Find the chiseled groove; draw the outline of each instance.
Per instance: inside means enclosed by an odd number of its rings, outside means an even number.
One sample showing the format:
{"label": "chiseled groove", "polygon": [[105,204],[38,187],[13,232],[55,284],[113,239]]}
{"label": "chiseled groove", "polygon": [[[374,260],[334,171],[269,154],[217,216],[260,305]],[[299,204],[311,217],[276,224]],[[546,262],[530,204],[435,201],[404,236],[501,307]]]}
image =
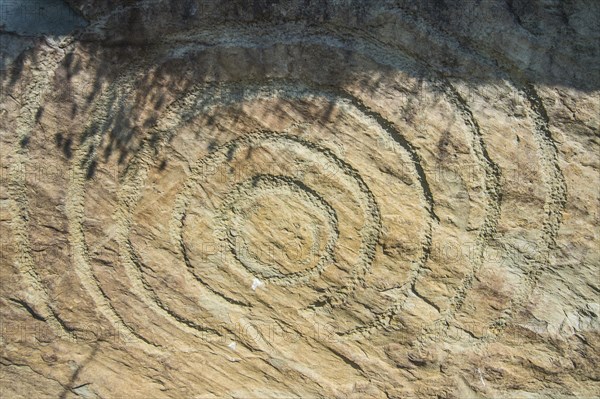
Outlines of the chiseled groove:
{"label": "chiseled groove", "polygon": [[[139,255],[133,247],[129,239],[125,239],[130,261],[135,265],[137,277],[142,282],[143,286],[151,295],[150,297],[153,305],[157,305],[160,309],[157,313],[161,314],[165,317],[174,319],[175,323],[180,324],[178,327],[188,333],[204,339],[208,337],[203,333],[209,333],[220,338],[222,336],[217,330],[207,327],[198,324],[177,314],[162,302],[151,286],[144,280],[142,269],[142,262]],[[156,306],[150,306],[156,311]],[[202,334],[198,334],[199,331]]]}
{"label": "chiseled groove", "polygon": [[199,184],[198,179],[203,177],[202,173],[203,165],[213,163],[217,157],[225,157],[230,148],[237,145],[246,145],[250,146],[265,142],[273,142],[286,141],[292,145],[298,145],[308,148],[321,156],[325,157],[339,168],[357,184],[359,192],[365,197],[367,204],[365,211],[366,219],[371,221],[360,231],[363,238],[360,256],[362,266],[351,270],[350,283],[334,293],[328,292],[322,301],[329,303],[333,301],[344,301],[357,285],[364,281],[364,275],[368,270],[375,255],[375,247],[379,239],[381,224],[379,209],[374,197],[358,172],[351,165],[340,159],[331,151],[314,143],[303,140],[298,137],[275,133],[268,131],[261,131],[252,135],[248,135],[232,141],[221,146],[206,157],[198,161],[192,169],[193,178],[188,181],[184,190],[179,196],[174,214],[174,232],[185,256],[188,266],[192,272],[193,267],[187,255],[185,245],[182,237],[184,221],[186,214],[185,210],[189,203],[189,193],[193,188],[193,183]]}
{"label": "chiseled groove", "polygon": [[[335,101],[340,98],[354,105],[363,115],[373,117],[378,122],[386,119],[369,108],[351,94],[338,88],[316,84],[308,84],[294,80],[284,79],[270,79],[260,85],[253,82],[238,81],[224,84],[217,84],[194,87],[186,96],[174,103],[174,108],[179,109],[179,113],[186,115],[180,118],[176,115],[172,118],[171,125],[179,125],[190,119],[199,112],[214,107],[217,101],[224,104],[234,101],[239,101],[252,97],[271,97],[277,95],[290,98],[307,97],[317,94],[330,100]],[[377,316],[375,320],[353,329],[338,334],[343,336],[368,333],[374,329],[382,328],[389,325],[394,315],[401,311],[412,288],[422,274],[431,253],[433,220],[437,220],[434,210],[434,202],[432,197],[427,196],[426,192],[431,193],[427,180],[426,175],[417,173],[419,177],[419,182],[423,190],[424,206],[429,215],[427,231],[422,246],[423,253],[411,271],[411,277],[409,283],[401,286],[403,293],[402,299],[396,301],[388,310]],[[395,128],[391,122],[379,126],[398,144],[407,151],[416,169],[423,171],[417,151]],[[318,303],[319,307],[329,301],[325,300]],[[202,101],[206,97],[210,98],[212,102]],[[191,108],[196,111],[184,113]],[[179,205],[185,208],[186,204]],[[233,96],[230,92],[238,94]],[[223,95],[224,92],[231,95]]]}
{"label": "chiseled groove", "polygon": [[[521,89],[529,103],[534,116],[535,129],[534,134],[541,153],[542,170],[545,176],[548,192],[544,207],[547,217],[543,226],[543,238],[548,250],[552,249],[556,244],[555,240],[561,225],[563,213],[567,199],[567,186],[559,164],[558,151],[555,142],[549,129],[549,118],[543,103],[536,90],[533,84],[528,83]],[[534,278],[537,279],[537,273]]]}
{"label": "chiseled groove", "polygon": [[[186,266],[190,273],[194,278],[198,282],[201,284],[213,294],[231,304],[244,307],[253,307],[250,303],[232,298],[218,291],[213,288],[208,284],[199,276],[193,272],[194,268],[186,247],[182,239],[178,242],[181,253]],[[186,213],[184,213],[181,222],[183,227],[185,221]]]}
{"label": "chiseled groove", "polygon": [[[546,179],[545,184],[548,191],[544,207],[546,218],[543,225],[543,240],[546,247],[543,254],[537,254],[539,258],[544,261],[548,252],[555,246],[555,238],[559,230],[567,197],[567,186],[558,159],[558,153],[555,142],[549,129],[549,119],[544,105],[533,84],[525,80],[519,72],[515,72],[511,62],[498,53],[494,52],[505,65],[500,67],[499,71],[510,81],[517,81],[521,87],[517,89],[526,99],[533,114],[535,127],[533,136],[538,145],[542,169]],[[515,308],[524,302],[533,291],[544,268],[539,267],[540,259],[533,259],[526,258],[528,269],[537,268],[526,275],[528,290],[511,299],[511,303],[503,316],[492,324],[499,332],[507,326],[507,322],[513,315]],[[417,54],[404,47],[396,47],[420,63],[427,64]],[[498,68],[498,62],[492,64],[488,58],[480,57],[491,67]],[[468,55],[479,55],[469,49]]]}
{"label": "chiseled groove", "polygon": [[[248,82],[235,82],[228,84],[222,84],[207,88],[216,96],[222,95],[219,89],[242,93],[233,100],[241,100],[252,94],[259,96],[273,96],[272,89],[277,94],[291,98],[304,97],[317,93],[331,101],[341,98],[347,101],[364,115],[375,120],[380,127],[398,144],[406,151],[410,158],[417,174],[417,178],[423,190],[427,211],[433,220],[440,221],[435,212],[435,206],[430,187],[417,150],[394,126],[394,125],[380,114],[369,107],[360,99],[346,91],[336,87],[313,83],[309,83],[286,79],[270,79],[264,84],[259,84]],[[181,107],[195,105],[193,95],[182,100]],[[218,97],[220,100],[231,101],[231,96]],[[203,87],[197,87],[194,92],[201,92]],[[265,88],[270,89],[269,92],[264,92]],[[294,86],[294,90],[289,89]]]}
{"label": "chiseled groove", "polygon": [[133,337],[146,348],[154,350],[160,346],[151,342],[127,325],[112,305],[109,298],[103,290],[100,283],[95,276],[92,269],[82,224],[85,217],[84,201],[87,170],[93,161],[102,136],[102,129],[107,126],[98,126],[95,121],[99,119],[103,121],[103,125],[107,125],[110,121],[110,115],[111,99],[118,98],[117,87],[125,86],[130,90],[134,88],[126,85],[131,77],[130,73],[125,72],[117,78],[101,96],[95,105],[90,122],[84,130],[83,137],[88,138],[80,144],[73,157],[66,203],[66,211],[69,227],[69,240],[73,253],[73,260],[74,268],[82,284],[102,314],[115,326],[122,330],[129,338]]}
{"label": "chiseled groove", "polygon": [[[541,161],[546,181],[548,192],[544,207],[546,214],[546,219],[543,226],[543,239],[546,247],[541,259],[545,259],[548,251],[555,246],[555,238],[559,230],[567,197],[567,186],[558,161],[558,154],[555,142],[549,129],[549,119],[542,101],[533,84],[526,82],[520,73],[514,74],[514,68],[510,68],[511,63],[498,53],[494,54],[501,56],[502,62],[509,64],[499,68],[501,73],[511,81],[516,80],[522,86],[518,89],[526,99],[534,116],[535,129],[534,135],[541,153]],[[505,315],[494,323],[496,328],[501,329],[506,326],[507,319],[511,317],[515,307],[530,295],[535,288],[540,275],[545,267],[539,267],[526,276],[529,290],[513,299]],[[396,48],[422,65],[429,65],[420,56],[406,47],[377,42],[387,49]],[[478,57],[491,67],[498,68],[497,62],[493,64],[490,59],[483,57]],[[536,267],[530,263],[540,263],[535,259],[527,259],[529,268]],[[468,49],[468,53],[471,57],[479,55]],[[376,39],[370,35],[371,40]],[[435,76],[443,78],[439,74]]]}
{"label": "chiseled groove", "polygon": [[[136,155],[135,159],[130,162],[120,185],[118,206],[116,212],[118,223],[116,238],[119,244],[120,258],[127,276],[132,285],[133,291],[151,310],[169,320],[184,332],[205,339],[207,333],[219,336],[216,330],[202,326],[177,314],[161,301],[155,291],[146,281],[143,274],[141,257],[135,251],[131,242],[128,237],[131,226],[131,214],[141,195],[141,188],[146,177],[147,163],[145,156],[151,149],[146,141],[144,145]],[[140,172],[140,161],[143,165]]]}
{"label": "chiseled groove", "polygon": [[[173,213],[175,216],[171,219],[170,236],[173,242],[180,250],[186,268],[194,279],[197,282],[209,292],[219,298],[231,304],[244,307],[249,307],[253,306],[245,301],[240,301],[223,294],[213,288],[193,272],[193,266],[188,254],[187,249],[182,237],[187,212],[186,210],[190,199],[184,196],[180,196],[175,201]],[[183,99],[175,100],[167,109],[164,116],[157,121],[154,127],[154,134],[158,135],[163,146],[167,144],[174,135],[174,131],[184,122],[179,116],[187,106],[192,106],[188,101],[188,96],[184,96]],[[192,190],[189,178],[184,185],[183,190]],[[149,150],[148,142],[144,142],[142,149]],[[140,156],[136,154],[132,162],[136,162]],[[136,184],[138,191],[135,195],[139,197],[139,190],[140,184]],[[144,165],[146,171],[148,167],[147,161]]]}
{"label": "chiseled groove", "polygon": [[365,115],[374,119],[388,134],[392,139],[405,149],[414,165],[418,180],[422,188],[427,206],[426,207],[431,218],[439,223],[439,219],[435,212],[433,196],[421,163],[421,158],[412,144],[395,128],[391,122],[386,119],[380,114],[365,105],[363,101],[356,97],[344,91],[338,90],[339,95],[348,100]]}
{"label": "chiseled groove", "polygon": [[[159,45],[165,45],[171,48],[178,45],[177,53],[191,50],[206,49],[214,46],[248,48],[282,44],[289,45],[314,45],[334,49],[351,50],[364,55],[382,65],[392,66],[401,69],[410,69],[414,64],[413,59],[394,51],[390,51],[390,46],[384,43],[365,39],[346,29],[338,29],[342,33],[337,36],[332,35],[333,31],[297,23],[286,23],[279,26],[270,25],[266,30],[264,24],[253,24],[249,27],[237,25],[234,27],[228,24],[214,26],[209,29],[190,30],[183,35],[174,34],[166,36]],[[231,28],[235,28],[235,35],[230,34]]]}
{"label": "chiseled groove", "polygon": [[[469,107],[453,86],[441,75],[435,73],[434,81],[442,81],[436,83],[461,113],[466,123],[474,134],[473,142],[478,145],[473,147],[486,172],[486,192],[490,200],[486,208],[494,214],[486,213],[486,220],[479,237],[478,259],[472,271],[463,282],[463,287],[453,299],[453,306],[456,310],[451,311],[452,318],[457,309],[462,306],[468,290],[472,285],[475,276],[483,262],[483,252],[487,243],[493,236],[496,230],[497,222],[500,215],[501,191],[501,169],[490,159],[478,125]],[[425,66],[429,64],[416,54],[401,46],[393,46],[377,41],[380,48],[391,49],[398,49],[417,63]],[[405,293],[405,300],[401,303],[395,304],[393,312],[385,312],[379,317],[379,328],[389,323],[391,317],[402,309],[407,298]],[[418,173],[422,179],[421,183],[427,200],[431,201],[430,213],[434,220],[439,220],[433,210],[433,200],[430,196],[431,192],[428,185],[423,185],[426,181],[425,174]],[[405,292],[411,290],[416,292],[415,285],[424,267],[420,267],[411,274],[411,278],[407,284],[403,285]],[[423,266],[426,262],[430,253],[432,240],[431,233],[427,238],[429,244],[425,246]],[[367,325],[351,331],[350,333],[369,331],[371,326]],[[413,157],[411,151],[407,149],[415,162],[420,159]],[[380,322],[385,317],[389,318],[387,323]],[[379,57],[373,57],[380,62],[386,63]],[[415,164],[420,167],[420,162]],[[423,169],[417,168],[418,171]]]}
{"label": "chiseled groove", "polygon": [[41,282],[32,256],[28,230],[29,210],[26,182],[24,172],[28,150],[26,144],[35,125],[35,119],[41,103],[50,85],[51,76],[47,71],[54,71],[67,53],[74,48],[71,36],[65,39],[66,45],[59,56],[54,52],[50,52],[36,61],[45,68],[40,71],[33,71],[34,79],[25,89],[25,98],[16,121],[16,131],[17,141],[15,145],[15,156],[12,166],[8,188],[9,197],[12,198],[11,205],[13,236],[19,255],[15,261],[21,275],[25,280],[27,285],[31,287],[41,296],[43,313],[43,317],[53,330],[73,340],[72,332],[59,317],[50,300],[47,290]]}
{"label": "chiseled groove", "polygon": [[[436,220],[437,218],[433,210],[433,201],[431,197],[423,170],[420,166],[420,159],[416,156],[416,152],[408,142],[404,140],[400,134],[392,128],[395,133],[392,135],[395,141],[408,151],[410,156],[415,164],[420,183],[423,187],[426,199],[429,205],[427,210]],[[425,263],[428,257],[429,250],[431,243],[431,234],[427,234],[421,263],[421,267]],[[350,94],[344,93],[346,98],[357,100],[356,98]],[[368,115],[372,117],[379,115],[369,110]],[[385,129],[389,134],[391,126],[386,126]],[[374,249],[376,241],[372,246],[371,250],[374,257]],[[365,105],[360,102],[350,101],[358,105]],[[325,89],[320,91],[326,92],[331,90],[331,88],[327,88],[330,90]],[[414,279],[418,278],[419,272],[417,272]],[[334,95],[340,95],[339,91],[338,93],[334,93]],[[382,120],[377,118],[380,122]]]}
{"label": "chiseled groove", "polygon": [[426,264],[431,254],[433,222],[440,222],[435,212],[433,196],[421,163],[421,158],[412,144],[396,129],[392,123],[370,108],[359,99],[352,95],[339,89],[329,89],[335,91],[339,97],[344,98],[364,114],[374,119],[387,134],[408,153],[417,174],[417,178],[422,189],[424,198],[425,208],[429,216],[427,224],[427,229],[422,246],[422,254],[411,269],[408,281],[399,287],[401,298],[397,299],[387,310],[376,316],[374,320],[366,324],[337,334],[341,336],[352,336],[356,337],[367,334],[374,330],[389,326],[394,317],[402,311],[411,292],[415,291],[415,285],[423,273]]}
{"label": "chiseled groove", "polygon": [[389,326],[395,316],[402,311],[411,293],[416,292],[416,284],[424,272],[426,264],[431,254],[433,227],[433,222],[440,222],[435,212],[433,196],[421,163],[421,158],[412,144],[386,119],[380,114],[372,110],[359,99],[343,90],[332,88],[340,97],[346,99],[360,111],[364,114],[374,119],[388,134],[398,144],[407,152],[414,166],[424,196],[425,208],[429,215],[427,229],[422,246],[422,254],[411,269],[408,281],[400,286],[400,297],[385,311],[377,315],[374,320],[366,324],[338,334],[342,336],[351,336],[355,337],[368,334],[374,330]]}
{"label": "chiseled groove", "polygon": [[[218,85],[207,88],[212,96],[224,101],[231,101],[231,96],[220,97],[221,93],[219,89],[224,89],[241,93],[235,100],[241,100],[250,95],[269,97],[274,95],[273,89],[276,95],[285,96],[292,98],[309,96],[316,93],[332,101],[341,98],[349,102],[367,117],[373,118],[388,135],[408,153],[417,172],[419,182],[424,193],[425,207],[432,220],[439,220],[434,210],[434,202],[428,182],[417,151],[403,135],[394,128],[393,124],[371,109],[353,95],[343,90],[334,87],[315,84],[308,84],[292,80],[282,79],[272,79],[261,85],[251,84],[248,90],[248,83],[240,87],[240,82]],[[196,104],[192,95],[181,101],[180,107],[192,107]],[[426,244],[424,254],[425,262],[428,255],[430,245]],[[193,92],[200,92],[203,88],[197,87]],[[266,93],[265,88],[271,89]],[[293,86],[295,90],[289,90]]]}
{"label": "chiseled groove", "polygon": [[[144,178],[130,185],[130,191],[126,193],[119,191],[119,214],[128,215],[119,218],[121,222],[119,235],[121,240],[127,240],[121,245],[128,249],[128,255],[124,263],[128,277],[136,289],[136,292],[144,302],[164,317],[171,320],[181,329],[196,336],[201,332],[201,337],[205,337],[207,333],[220,336],[219,332],[213,329],[199,325],[177,314],[160,301],[153,290],[146,283],[141,270],[141,260],[135,252],[131,243],[126,237],[130,227],[130,219],[129,214],[139,199],[140,192]],[[139,151],[135,153],[133,158],[128,164],[124,172],[122,186],[131,183],[132,175],[137,178],[140,172],[139,168],[146,172],[149,162],[142,156],[153,150],[149,144],[149,139],[144,139]],[[211,292],[228,302],[236,305],[248,307],[249,304],[226,297],[201,281],[200,282]],[[155,128],[155,133],[164,134],[160,139],[163,145],[167,142],[170,135]],[[149,289],[152,295],[148,296],[143,287]],[[166,112],[164,119],[170,114],[171,105]],[[185,260],[186,254],[183,254]]]}
{"label": "chiseled groove", "polygon": [[463,279],[462,284],[453,298],[449,309],[444,313],[444,324],[447,326],[461,308],[478,272],[484,261],[484,251],[489,241],[493,239],[500,215],[500,205],[502,200],[501,183],[501,171],[498,165],[490,158],[478,124],[468,105],[451,83],[444,78],[439,84],[439,88],[456,108],[462,117],[472,136],[471,141],[471,146],[479,163],[485,171],[485,191],[486,195],[485,218],[477,238],[477,248],[475,252],[475,258],[471,260],[472,268]]}
{"label": "chiseled groove", "polygon": [[422,255],[414,264],[410,271],[410,276],[408,281],[400,287],[401,291],[401,298],[396,300],[387,310],[376,316],[376,319],[364,325],[339,334],[341,336],[358,336],[370,333],[372,330],[382,328],[389,326],[394,317],[402,311],[411,292],[415,292],[415,286],[424,271],[425,266],[429,259],[431,252],[433,228],[433,221],[440,222],[435,212],[433,196],[425,173],[421,163],[421,158],[414,147],[394,126],[391,122],[386,119],[380,114],[374,111],[356,97],[342,90],[337,90],[341,97],[348,100],[360,111],[376,120],[379,125],[387,132],[389,136],[407,152],[412,162],[416,172],[418,180],[422,190],[425,204],[425,208],[429,216],[427,223],[427,229],[422,246]]}
{"label": "chiseled groove", "polygon": [[[496,68],[507,80],[516,82],[520,85],[517,89],[527,101],[532,112],[535,125],[534,137],[542,154],[541,158],[542,168],[547,179],[545,183],[548,187],[548,197],[546,198],[545,209],[547,217],[543,227],[543,239],[548,250],[555,246],[555,238],[559,230],[567,197],[567,186],[559,164],[556,144],[549,129],[549,118],[543,103],[536,90],[534,85],[526,80],[514,67],[511,61],[499,53],[492,51],[494,55],[498,57],[504,65],[498,66],[498,62],[487,57],[483,57],[471,48],[467,48],[465,53],[472,57],[476,57],[490,67]],[[370,41],[374,41],[387,49],[397,49],[423,65],[429,65],[418,54],[405,47],[381,42],[367,31],[362,32],[368,36]],[[439,32],[434,33],[441,39]],[[454,43],[454,47],[458,50],[457,43]],[[407,20],[404,16],[400,15],[403,20]],[[415,23],[408,18],[408,22]],[[485,52],[491,49],[484,48]],[[534,277],[533,283],[538,278]]]}
{"label": "chiseled groove", "polygon": [[[133,177],[138,178],[140,172],[138,168],[142,167],[145,175],[149,163],[143,156],[152,150],[147,138],[143,140],[140,149],[126,167],[121,183],[121,187],[130,185],[130,191],[125,193],[120,189],[119,196],[119,203],[117,212],[120,222],[117,237],[120,248],[127,248],[127,255],[121,254],[126,272],[135,289],[135,293],[141,298],[144,303],[170,321],[183,331],[202,339],[210,338],[208,334],[219,337],[223,336],[217,330],[200,325],[176,313],[160,300],[156,293],[143,277],[141,257],[137,253],[128,237],[131,222],[130,212],[139,200],[140,190],[143,185],[143,178],[131,185]],[[243,306],[250,306],[243,302],[230,302]],[[152,346],[161,347],[161,346],[151,342]],[[217,291],[216,295],[221,296]]]}
{"label": "chiseled groove", "polygon": [[567,185],[560,166],[557,147],[549,129],[550,122],[544,105],[533,84],[529,83],[524,83],[517,89],[526,100],[533,115],[534,127],[534,138],[538,145],[542,173],[547,192],[544,207],[546,216],[542,229],[544,247],[532,258],[524,256],[527,266],[525,278],[526,287],[512,298],[508,307],[500,318],[494,321],[494,336],[490,335],[488,339],[497,338],[508,325],[510,320],[514,315],[516,309],[528,300],[533,293],[543,272],[547,268],[548,254],[556,245],[556,238],[562,221],[562,217],[567,198]]}
{"label": "chiseled groove", "polygon": [[[89,256],[82,227],[82,221],[84,217],[84,202],[85,172],[94,158],[102,136],[102,129],[91,122],[84,131],[83,137],[93,141],[89,146],[84,146],[85,141],[74,154],[71,175],[72,180],[69,185],[66,209],[69,222],[70,242],[73,250],[75,262],[75,269],[82,283],[104,316],[114,325],[121,328],[147,347],[152,350],[162,346],[148,340],[127,325],[111,304],[109,299],[91,270]],[[102,94],[95,106],[94,115],[102,114],[100,119],[106,124],[110,123],[109,107],[110,99],[119,97],[115,87],[122,86],[134,89],[126,84],[130,79],[131,67],[110,85],[109,90]],[[216,330],[200,327],[188,320],[182,318],[159,305],[151,307],[170,318],[184,330],[190,332],[189,328],[193,328],[193,334],[198,335],[195,330],[202,332],[202,337],[206,337],[206,333],[220,335]],[[145,303],[150,304],[144,289],[138,289],[137,293]],[[131,277],[136,275],[125,261],[125,267],[132,284],[136,286]],[[132,171],[131,164],[127,167],[127,173]],[[98,119],[92,116],[91,121]]]}
{"label": "chiseled groove", "polygon": [[[317,93],[333,101],[337,98],[345,99],[358,108],[363,114],[373,117],[393,140],[408,152],[417,172],[419,182],[424,193],[425,207],[430,216],[428,223],[428,229],[422,247],[422,256],[411,271],[411,277],[408,283],[401,286],[403,290],[403,298],[395,302],[388,310],[377,316],[375,320],[364,325],[340,334],[341,335],[353,335],[357,333],[365,333],[377,328],[382,328],[389,325],[394,315],[401,311],[409,294],[422,274],[431,253],[433,220],[438,220],[434,210],[434,201],[418,153],[408,140],[397,131],[394,126],[379,114],[369,108],[361,101],[351,94],[338,88],[286,79],[270,79],[264,84],[258,85],[254,82],[237,81],[232,83],[198,86],[192,89],[188,95],[174,104],[174,108],[179,108],[182,115],[188,108],[193,108],[197,112],[187,113],[184,118],[175,114],[173,124],[182,124],[186,119],[190,119],[201,109],[196,109],[198,93],[211,91],[205,96],[210,96],[214,103],[218,100],[224,103],[231,101],[232,96],[221,96],[220,88],[232,91],[238,86],[238,92],[242,93],[233,99],[237,101],[242,100],[254,90],[254,95],[272,96],[274,90],[280,95],[292,97],[305,96]],[[297,91],[291,91],[289,87],[295,87]],[[211,107],[204,102],[202,105],[207,108]],[[385,65],[387,60],[380,60]],[[263,90],[269,88],[269,93]],[[381,125],[381,121],[387,122]]]}
{"label": "chiseled groove", "polygon": [[359,257],[360,257],[362,266],[353,269],[351,273],[350,283],[334,293],[330,293],[326,300],[327,302],[338,301],[345,301],[348,295],[359,285],[364,285],[364,276],[369,270],[375,256],[376,246],[380,237],[382,228],[379,207],[374,196],[358,171],[347,162],[339,158],[329,149],[294,136],[283,136],[276,136],[289,141],[294,141],[324,156],[338,167],[346,176],[350,176],[349,180],[357,183],[360,193],[363,197],[361,202],[366,202],[365,217],[366,220],[365,225],[361,230],[361,234],[363,242]]}
{"label": "chiseled groove", "polygon": [[[484,260],[484,253],[486,245],[494,236],[500,214],[500,206],[502,198],[501,187],[501,172],[499,167],[489,156],[478,124],[466,102],[460,95],[451,83],[445,79],[435,81],[436,86],[444,93],[452,104],[457,108],[471,132],[472,136],[471,142],[473,150],[480,163],[486,172],[485,183],[485,190],[487,198],[485,219],[477,240],[476,260],[472,261],[473,265],[472,269],[463,280],[462,285],[458,290],[452,301],[450,309],[443,316],[443,325],[447,328],[457,312],[462,306],[478,272]],[[428,243],[425,248],[423,263],[417,269],[413,269],[409,281],[402,285],[404,299],[397,303],[390,309],[379,316],[376,321],[360,327],[338,335],[344,336],[348,335],[353,336],[370,332],[374,328],[381,328],[389,325],[391,319],[402,310],[408,298],[409,291],[425,300],[418,293],[415,286],[423,271],[423,267],[430,254],[432,240],[431,231],[427,237]],[[434,213],[430,213],[432,219],[439,220]],[[430,327],[425,327],[424,331],[427,336]],[[438,307],[426,300],[431,305],[439,311]],[[433,199],[426,194],[426,198],[430,199],[433,204]]]}
{"label": "chiseled groove", "polygon": [[[426,236],[426,241],[424,245],[423,257],[424,259],[423,263],[425,262],[428,256],[430,244],[431,244],[431,236],[430,234]],[[396,64],[398,60],[393,60],[391,61],[387,59],[383,60],[379,60],[381,63],[386,64]],[[418,173],[420,176],[420,181],[421,185],[427,184],[426,183],[426,179],[424,179],[424,174]],[[395,141],[402,145],[402,140],[399,141],[397,138],[402,137],[399,134],[394,136],[396,137]],[[428,210],[432,213],[434,214],[433,211],[433,206],[430,206]],[[318,41],[314,43],[316,44],[327,45],[327,43],[324,44]],[[415,161],[414,154],[410,154],[414,161]],[[372,55],[374,54],[373,51],[370,51],[369,54]],[[353,98],[355,98],[354,97],[348,94],[347,95],[348,97]],[[427,192],[427,188],[424,187],[424,192]],[[431,201],[429,205],[433,205],[433,201]],[[321,91],[327,91],[327,89],[323,90]],[[402,61],[404,61],[404,58],[402,58]],[[375,114],[371,114],[371,116],[373,115]]]}
{"label": "chiseled groove", "polygon": [[[553,243],[560,222],[562,211],[564,207],[564,201],[566,198],[566,187],[564,184],[564,179],[554,180],[562,183],[563,192],[552,190],[549,196],[551,198],[546,201],[546,211],[548,215],[548,218],[544,225],[544,231],[545,239],[548,242]],[[558,161],[554,165],[556,166],[559,176],[562,178],[562,174],[558,165]],[[548,132],[547,136],[550,140],[546,142],[554,146],[554,144]],[[543,106],[540,100],[540,105],[543,111]],[[533,107],[534,102],[531,102],[533,110]],[[545,129],[539,129],[543,132]],[[553,151],[556,152],[555,146]],[[557,176],[553,176],[554,179]]]}
{"label": "chiseled groove", "polygon": [[[358,44],[363,53],[369,56],[381,64],[395,66],[408,62],[407,57],[400,56],[396,53],[392,53],[388,50],[389,46],[381,46],[361,39]],[[343,41],[336,41],[332,43],[329,37],[320,32],[310,32],[310,40],[305,39],[306,33],[306,27],[302,27],[303,38],[294,40],[292,36],[282,38],[279,34],[275,39],[273,43],[302,44],[312,44],[337,48],[346,48]],[[412,286],[420,275],[421,271],[429,256],[431,244],[431,223],[430,225],[430,233],[426,235],[425,241],[423,247],[423,255],[419,266],[413,273]],[[430,193],[424,173],[421,173],[422,169],[419,159],[414,157],[417,152],[411,153],[410,153],[417,168],[420,182],[424,190],[424,193]],[[202,31],[192,39],[196,41],[205,42],[210,41],[210,39],[218,39],[219,35],[215,36],[215,31]],[[177,36],[170,36],[164,40],[167,44],[178,43]],[[432,198],[426,198],[430,205],[428,211],[437,219],[433,210],[433,202]],[[234,44],[238,46],[250,45],[251,39],[246,38],[248,42],[244,42],[242,37],[240,42],[239,40]],[[395,136],[395,141],[402,145],[403,142],[401,134]],[[196,43],[193,48],[205,47]],[[352,42],[354,43],[359,39],[354,36]],[[381,57],[381,53],[385,53],[388,57]],[[226,44],[231,46],[230,39]],[[384,47],[386,51],[380,52]],[[412,59],[417,59],[413,55]],[[390,318],[386,315],[386,319]],[[347,96],[354,97],[347,94]]]}
{"label": "chiseled groove", "polygon": [[[267,190],[282,187],[287,187],[292,191],[303,192],[307,197],[309,203],[318,208],[328,215],[328,221],[332,237],[330,237],[324,250],[325,254],[321,258],[316,265],[308,269],[286,274],[276,272],[277,275],[265,278],[265,281],[272,281],[280,285],[292,285],[302,282],[306,282],[312,277],[320,275],[328,263],[334,260],[334,251],[335,243],[339,235],[338,221],[336,212],[316,191],[306,185],[301,181],[282,175],[265,174],[256,175],[250,180],[237,184],[235,190],[225,200],[222,208],[218,213],[223,214],[225,209],[229,209],[235,204],[239,203],[240,199],[244,200],[244,195],[249,189],[253,190]],[[234,249],[235,244],[229,240],[232,247],[232,254],[240,264],[244,263]]]}

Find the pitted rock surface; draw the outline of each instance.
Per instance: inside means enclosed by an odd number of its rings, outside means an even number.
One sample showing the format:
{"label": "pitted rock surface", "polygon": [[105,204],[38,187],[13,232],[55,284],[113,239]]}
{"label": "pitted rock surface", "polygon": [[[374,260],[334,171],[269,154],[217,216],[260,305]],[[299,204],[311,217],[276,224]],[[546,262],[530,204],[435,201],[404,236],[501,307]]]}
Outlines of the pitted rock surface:
{"label": "pitted rock surface", "polygon": [[[0,110],[0,284],[0,397],[122,398],[594,398],[600,394],[599,216],[600,206],[599,3],[592,1],[486,1],[457,3],[445,1],[142,1],[70,0],[70,22],[39,24],[42,30],[0,31],[2,63]],[[10,23],[26,27],[27,11]]]}

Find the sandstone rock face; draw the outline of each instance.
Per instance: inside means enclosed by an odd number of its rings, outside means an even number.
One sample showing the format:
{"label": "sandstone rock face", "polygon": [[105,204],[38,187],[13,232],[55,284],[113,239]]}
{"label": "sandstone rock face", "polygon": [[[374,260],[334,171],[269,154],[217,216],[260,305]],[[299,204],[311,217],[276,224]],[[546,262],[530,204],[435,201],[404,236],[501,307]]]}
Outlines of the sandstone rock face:
{"label": "sandstone rock face", "polygon": [[90,23],[67,35],[49,31],[44,37],[4,32],[0,134],[1,326],[0,397],[121,398],[598,398],[600,386],[599,282],[600,141],[598,1],[511,1],[448,2],[359,1],[136,1],[70,0],[69,5]]}

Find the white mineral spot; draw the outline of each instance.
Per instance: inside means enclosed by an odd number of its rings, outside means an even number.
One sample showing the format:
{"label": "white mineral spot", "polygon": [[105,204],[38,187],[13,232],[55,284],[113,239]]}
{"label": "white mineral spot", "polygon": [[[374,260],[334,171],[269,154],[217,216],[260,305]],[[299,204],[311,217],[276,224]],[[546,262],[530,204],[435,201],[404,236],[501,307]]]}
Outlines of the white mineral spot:
{"label": "white mineral spot", "polygon": [[232,341],[229,345],[228,343],[228,347],[233,350],[236,350],[237,344],[235,341]]}
{"label": "white mineral spot", "polygon": [[260,280],[258,278],[254,278],[253,282],[251,287],[253,291],[260,287],[264,286],[264,283]]}
{"label": "white mineral spot", "polygon": [[483,386],[485,386],[486,385],[484,379],[483,380],[483,375],[480,368],[477,369],[480,377],[480,380]]}

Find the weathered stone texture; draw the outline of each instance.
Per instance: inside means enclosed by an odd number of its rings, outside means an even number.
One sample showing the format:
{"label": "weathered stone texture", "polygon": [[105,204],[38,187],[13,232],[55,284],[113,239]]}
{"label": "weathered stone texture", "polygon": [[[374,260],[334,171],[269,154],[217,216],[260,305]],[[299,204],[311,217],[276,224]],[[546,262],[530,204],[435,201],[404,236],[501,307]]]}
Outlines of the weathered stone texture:
{"label": "weathered stone texture", "polygon": [[0,397],[120,398],[321,398],[567,398],[598,397],[600,387],[599,282],[600,141],[598,1],[381,1],[146,1],[70,0],[69,5],[89,22],[84,28],[78,16],[69,35],[3,33],[0,111],[0,317]]}

